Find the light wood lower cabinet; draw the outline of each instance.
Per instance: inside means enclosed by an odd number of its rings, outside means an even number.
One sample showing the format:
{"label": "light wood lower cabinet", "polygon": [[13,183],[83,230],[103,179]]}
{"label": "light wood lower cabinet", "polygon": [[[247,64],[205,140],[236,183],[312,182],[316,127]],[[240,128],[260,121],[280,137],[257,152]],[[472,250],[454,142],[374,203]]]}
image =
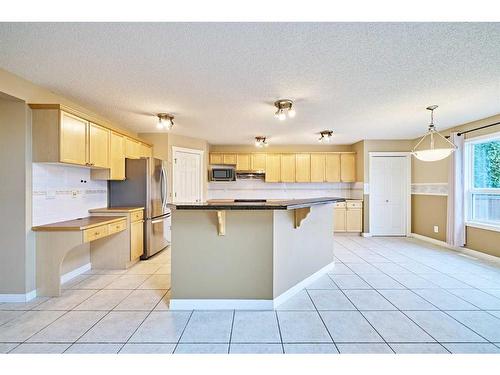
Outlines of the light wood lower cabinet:
{"label": "light wood lower cabinet", "polygon": [[363,205],[362,201],[352,200],[347,200],[349,201],[334,204],[334,232],[349,232],[358,233],[362,232],[362,223]]}
{"label": "light wood lower cabinet", "polygon": [[144,228],[143,220],[139,220],[131,223],[131,261],[138,259],[143,254],[144,250],[143,243],[144,245],[143,236],[143,226]]}

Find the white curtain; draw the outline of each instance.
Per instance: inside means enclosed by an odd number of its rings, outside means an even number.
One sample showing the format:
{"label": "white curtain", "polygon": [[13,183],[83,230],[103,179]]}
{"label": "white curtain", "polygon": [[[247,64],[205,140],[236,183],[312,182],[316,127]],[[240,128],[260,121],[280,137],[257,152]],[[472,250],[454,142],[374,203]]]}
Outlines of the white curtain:
{"label": "white curtain", "polygon": [[464,246],[465,242],[464,191],[464,136],[458,136],[456,132],[450,134],[450,139],[458,148],[451,154],[450,158],[448,178],[447,220],[447,232],[446,239],[448,244],[455,247]]}

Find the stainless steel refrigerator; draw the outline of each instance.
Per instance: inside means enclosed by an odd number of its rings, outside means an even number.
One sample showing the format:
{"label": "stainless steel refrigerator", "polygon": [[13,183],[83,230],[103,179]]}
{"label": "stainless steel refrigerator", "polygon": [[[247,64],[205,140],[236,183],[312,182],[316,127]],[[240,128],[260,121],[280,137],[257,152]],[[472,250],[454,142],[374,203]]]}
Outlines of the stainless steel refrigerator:
{"label": "stainless steel refrigerator", "polygon": [[125,173],[126,179],[122,181],[109,181],[108,192],[108,203],[109,207],[145,206],[144,237],[144,254],[142,258],[146,259],[160,251],[170,244],[170,238],[171,214],[167,204],[167,163],[162,160],[154,158],[143,158],[139,159],[126,159],[126,167]]}

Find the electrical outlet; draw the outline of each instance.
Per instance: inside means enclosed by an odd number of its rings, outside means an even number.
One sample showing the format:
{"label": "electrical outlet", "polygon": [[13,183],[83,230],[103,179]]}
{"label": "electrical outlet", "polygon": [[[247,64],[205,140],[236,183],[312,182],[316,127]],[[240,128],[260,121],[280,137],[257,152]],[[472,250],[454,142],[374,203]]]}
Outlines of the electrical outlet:
{"label": "electrical outlet", "polygon": [[435,233],[439,233],[439,228],[436,224],[433,228],[434,232]]}
{"label": "electrical outlet", "polygon": [[77,198],[78,192],[77,190],[73,190],[71,191],[72,195],[72,198]]}

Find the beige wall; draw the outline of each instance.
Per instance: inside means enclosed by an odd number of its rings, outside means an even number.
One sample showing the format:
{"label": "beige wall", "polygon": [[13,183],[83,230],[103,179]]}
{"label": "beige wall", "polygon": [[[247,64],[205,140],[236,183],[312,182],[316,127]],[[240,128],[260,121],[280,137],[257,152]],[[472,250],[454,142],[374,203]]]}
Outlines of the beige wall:
{"label": "beige wall", "polygon": [[[412,233],[415,233],[442,241],[446,241],[446,229],[447,215],[446,211],[447,207],[447,196],[427,195],[412,195],[412,203],[411,207],[412,211]],[[439,229],[439,233],[434,233],[433,228],[436,224]]]}
{"label": "beige wall", "polygon": [[466,248],[477,250],[495,256],[500,257],[500,233],[498,232],[487,230],[471,227],[466,227]]}
{"label": "beige wall", "polygon": [[1,214],[0,222],[0,294],[24,294],[34,289],[35,280],[34,267],[34,254],[33,237],[31,230],[31,113],[23,101],[4,95],[0,95],[0,174],[2,178],[0,185],[0,210]]}

